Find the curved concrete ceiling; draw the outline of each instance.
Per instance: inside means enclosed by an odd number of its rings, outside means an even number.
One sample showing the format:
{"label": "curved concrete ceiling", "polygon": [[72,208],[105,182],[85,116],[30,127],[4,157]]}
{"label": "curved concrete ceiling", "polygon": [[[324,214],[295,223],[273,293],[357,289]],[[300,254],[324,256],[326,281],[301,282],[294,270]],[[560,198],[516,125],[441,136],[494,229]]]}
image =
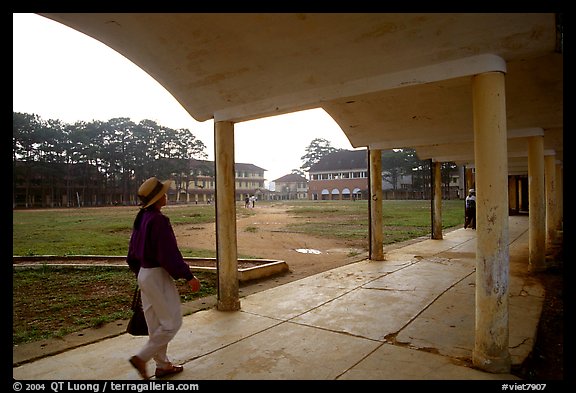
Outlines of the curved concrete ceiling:
{"label": "curved concrete ceiling", "polygon": [[[131,13],[109,14],[87,13],[42,14],[88,35],[116,50],[148,73],[167,89],[197,121],[211,119],[237,122],[318,107],[324,108],[340,126],[354,147],[381,148],[414,147],[422,158],[458,156],[461,162],[473,162],[473,135],[470,79],[476,74],[491,71],[506,71],[506,101],[509,138],[527,129],[541,129],[546,139],[550,129],[562,130],[563,56],[556,52],[557,42],[556,16],[550,13],[460,14],[389,14],[385,13],[267,14],[201,14]],[[556,135],[554,147],[561,155],[562,143]]]}

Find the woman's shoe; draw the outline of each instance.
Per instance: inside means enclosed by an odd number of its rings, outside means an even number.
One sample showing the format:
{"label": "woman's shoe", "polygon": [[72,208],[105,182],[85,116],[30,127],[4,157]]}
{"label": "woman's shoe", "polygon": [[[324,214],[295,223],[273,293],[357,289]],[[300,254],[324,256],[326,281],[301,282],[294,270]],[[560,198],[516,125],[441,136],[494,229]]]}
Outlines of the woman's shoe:
{"label": "woman's shoe", "polygon": [[129,361],[132,365],[138,372],[143,379],[149,379],[147,372],[146,366],[146,362],[136,356],[132,356],[129,360]]}
{"label": "woman's shoe", "polygon": [[155,377],[160,378],[170,375],[182,372],[183,370],[183,366],[181,365],[176,365],[170,364],[168,367],[164,368],[156,368],[155,375]]}

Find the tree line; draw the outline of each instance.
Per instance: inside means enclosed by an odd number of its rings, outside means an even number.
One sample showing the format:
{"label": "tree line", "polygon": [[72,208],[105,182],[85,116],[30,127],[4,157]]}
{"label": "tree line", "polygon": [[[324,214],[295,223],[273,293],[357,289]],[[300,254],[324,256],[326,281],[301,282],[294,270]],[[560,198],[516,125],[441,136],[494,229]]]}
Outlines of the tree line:
{"label": "tree line", "polygon": [[[113,118],[107,121],[77,122],[73,124],[67,124],[59,120],[44,120],[35,114],[13,112],[13,168],[14,190],[17,182],[25,187],[48,187],[56,183],[55,179],[66,179],[66,184],[79,186],[82,191],[94,187],[94,182],[98,182],[97,187],[103,191],[99,194],[118,195],[126,203],[137,188],[147,177],[172,178],[175,182],[177,189],[188,189],[188,185],[193,179],[198,166],[192,167],[191,159],[207,159],[206,145],[187,129],[174,129],[160,125],[153,120],[142,120],[138,124],[127,118]],[[204,174],[211,172],[212,168],[201,168]],[[102,200],[101,205],[112,202]]]}
{"label": "tree line", "polygon": [[[127,204],[134,200],[134,191],[146,179],[152,176],[174,179],[177,195],[186,191],[199,174],[211,176],[215,168],[209,165],[199,165],[197,160],[204,160],[208,157],[205,144],[188,129],[174,129],[160,125],[153,120],[143,120],[137,123],[128,118],[113,118],[107,121],[77,122],[71,125],[58,120],[44,120],[35,114],[13,112],[13,201],[16,206],[16,188],[21,205],[28,206],[32,188],[40,189],[42,195],[51,195],[52,205],[60,203],[62,193],[67,195],[67,206],[84,205]],[[382,159],[383,177],[395,186],[402,175],[412,175],[412,190],[424,190],[430,187],[430,166],[428,160],[419,160],[413,149],[395,149],[383,152]],[[301,158],[303,163],[301,168],[291,171],[305,176],[305,172],[323,157],[340,149],[332,147],[330,141],[320,138],[314,138]],[[456,166],[452,163],[442,163],[442,177],[445,184],[449,183],[450,173]],[[74,194],[78,200],[71,199]]]}

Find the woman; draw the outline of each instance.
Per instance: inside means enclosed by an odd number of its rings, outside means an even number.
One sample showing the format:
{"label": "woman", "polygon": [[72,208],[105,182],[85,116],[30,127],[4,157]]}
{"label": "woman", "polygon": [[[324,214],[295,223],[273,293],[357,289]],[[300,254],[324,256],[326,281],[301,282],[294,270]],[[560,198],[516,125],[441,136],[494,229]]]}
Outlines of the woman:
{"label": "woman", "polygon": [[168,217],[161,213],[161,208],[167,204],[166,193],[171,184],[170,180],[163,182],[152,176],[139,187],[138,194],[142,205],[135,219],[129,245],[127,262],[131,270],[136,274],[142,297],[142,303],[149,332],[148,340],[142,349],[128,360],[143,378],[148,380],[147,362],[153,358],[156,364],[155,377],[160,378],[183,371],[183,366],[172,364],[167,355],[167,347],[182,325],[182,313],[179,293],[174,280],[186,279],[193,293],[200,289],[200,282],[191,272],[178,247],[174,233]]}

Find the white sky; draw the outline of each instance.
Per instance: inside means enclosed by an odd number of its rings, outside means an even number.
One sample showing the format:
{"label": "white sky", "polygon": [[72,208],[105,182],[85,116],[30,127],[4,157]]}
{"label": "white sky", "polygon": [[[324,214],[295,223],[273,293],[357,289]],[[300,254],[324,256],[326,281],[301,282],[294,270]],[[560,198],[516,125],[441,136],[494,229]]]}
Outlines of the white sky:
{"label": "white sky", "polygon": [[[209,159],[214,161],[213,142],[213,121],[196,122],[169,93],[151,77],[127,59],[98,41],[59,23],[35,14],[13,14],[13,111],[38,114],[43,120],[58,119],[69,124],[78,121],[107,120],[117,117],[127,117],[136,122],[146,119],[154,120],[161,125],[176,129],[187,128],[206,145]],[[323,109],[316,109],[235,124],[235,162],[251,163],[267,170],[265,176],[268,182],[290,173],[292,169],[300,168],[305,149],[314,138],[323,138],[329,140],[334,148],[352,149],[347,137],[333,119]]]}

